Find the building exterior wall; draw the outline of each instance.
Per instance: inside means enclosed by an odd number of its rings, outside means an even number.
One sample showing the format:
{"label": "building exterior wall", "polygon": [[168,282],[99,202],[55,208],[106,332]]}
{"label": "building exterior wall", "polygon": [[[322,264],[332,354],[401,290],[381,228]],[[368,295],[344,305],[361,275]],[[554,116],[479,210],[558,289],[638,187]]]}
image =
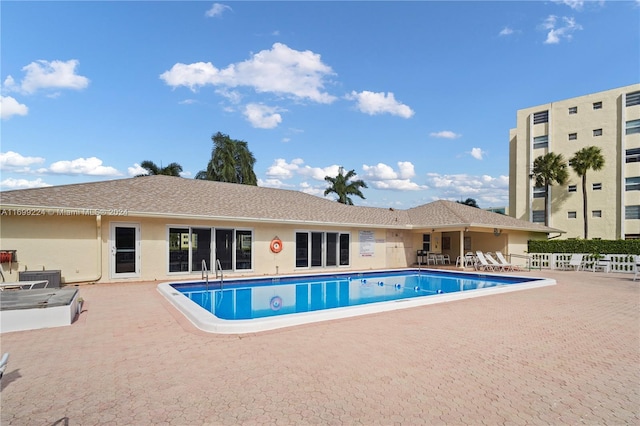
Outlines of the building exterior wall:
{"label": "building exterior wall", "polygon": [[100,278],[99,273],[101,262],[101,252],[102,242],[99,236],[100,223],[95,216],[24,216],[9,215],[0,217],[0,249],[5,250],[16,250],[17,261],[3,264],[6,281],[18,281],[18,272],[28,270],[63,270],[62,283],[95,281]]}
{"label": "building exterior wall", "polygon": [[[516,128],[510,130],[510,215],[519,219],[534,221],[534,211],[544,211],[544,198],[534,198],[534,180],[530,178],[534,159],[549,152],[563,155],[567,162],[579,150],[588,146],[596,146],[600,148],[605,159],[605,167],[599,171],[588,170],[586,183],[589,238],[616,239],[630,238],[640,233],[640,219],[625,220],[625,207],[640,205],[640,190],[625,191],[625,178],[640,177],[640,162],[629,163],[625,162],[626,150],[640,147],[640,133],[626,134],[626,122],[640,119],[640,105],[626,106],[625,99],[628,94],[640,91],[640,83],[619,88],[519,110],[517,114]],[[581,179],[568,165],[569,179],[564,186],[555,185],[550,188],[550,199],[549,226],[566,231],[560,238],[580,238],[584,237],[583,204]],[[547,135],[549,141],[547,147],[534,148],[534,138]],[[548,111],[548,122],[534,124],[534,115],[543,111]],[[575,192],[568,191],[575,186]],[[600,190],[594,184],[600,184]]]}
{"label": "building exterior wall", "polygon": [[[284,274],[357,271],[375,269],[411,267],[416,263],[416,250],[422,249],[423,234],[431,236],[431,252],[448,254],[453,264],[459,253],[465,237],[469,238],[471,250],[500,251],[506,254],[526,251],[526,239],[536,237],[524,231],[507,231],[496,235],[487,231],[456,229],[444,231],[344,227],[314,225],[306,227],[298,225],[270,223],[253,223],[238,221],[217,221],[198,219],[186,219],[79,215],[71,216],[63,215],[25,216],[12,214],[0,217],[0,250],[17,250],[17,262],[3,265],[6,281],[18,281],[18,271],[31,270],[60,270],[63,284],[94,282],[201,280],[201,269],[192,267],[192,272],[169,272],[170,256],[169,228],[209,228],[213,232],[217,229],[232,229],[252,231],[252,269],[223,270],[225,278]],[[349,266],[296,267],[296,232],[347,232],[350,238],[349,247]],[[136,254],[138,262],[135,274],[114,274],[114,228],[137,228]],[[283,250],[274,254],[269,247],[275,236],[282,240]],[[206,265],[212,270],[212,261],[215,257],[213,237],[211,253]],[[209,277],[213,280],[214,273],[209,271]],[[446,238],[448,243],[443,247]]]}
{"label": "building exterior wall", "polygon": [[[344,271],[390,268],[400,268],[409,266],[405,241],[410,239],[409,234],[402,230],[327,227],[237,222],[223,222],[162,218],[88,216],[22,216],[13,215],[0,217],[0,250],[17,250],[17,262],[3,265],[6,281],[18,281],[18,271],[31,270],[61,270],[63,284],[83,282],[105,282],[200,279],[202,271],[182,272],[169,272],[169,227],[188,227],[248,230],[252,232],[252,268],[244,270],[224,270],[225,277]],[[349,266],[296,268],[295,235],[297,231],[335,232],[348,233],[350,237],[350,248]],[[113,273],[113,226],[136,226],[140,230],[137,251],[139,262],[139,272],[130,276],[124,276]],[[277,236],[281,241],[283,248],[280,253],[273,253],[270,248],[271,241]],[[364,231],[368,250],[361,253],[360,231]],[[207,265],[209,269],[213,268],[209,259]]]}

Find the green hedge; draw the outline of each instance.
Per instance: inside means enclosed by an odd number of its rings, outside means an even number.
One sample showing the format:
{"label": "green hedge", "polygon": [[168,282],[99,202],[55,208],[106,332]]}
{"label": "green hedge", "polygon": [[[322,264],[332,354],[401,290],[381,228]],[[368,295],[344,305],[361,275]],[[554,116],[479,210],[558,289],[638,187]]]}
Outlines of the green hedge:
{"label": "green hedge", "polygon": [[627,254],[640,255],[640,239],[630,240],[588,240],[577,239],[573,240],[532,240],[528,241],[528,253],[583,253],[588,254],[592,253],[607,254]]}

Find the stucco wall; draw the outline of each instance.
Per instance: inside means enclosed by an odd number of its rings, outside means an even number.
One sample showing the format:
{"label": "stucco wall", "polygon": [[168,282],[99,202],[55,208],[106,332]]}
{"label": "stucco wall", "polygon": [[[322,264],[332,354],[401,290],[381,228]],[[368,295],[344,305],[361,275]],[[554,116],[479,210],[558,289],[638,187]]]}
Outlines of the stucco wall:
{"label": "stucco wall", "polygon": [[[255,276],[282,274],[346,271],[407,267],[416,264],[416,250],[422,249],[422,232],[414,230],[343,228],[315,226],[201,220],[103,216],[54,216],[0,216],[0,250],[17,250],[18,263],[12,263],[12,274],[7,274],[6,281],[17,280],[17,270],[33,270],[52,269],[61,270],[63,283],[137,281],[200,280],[201,271],[168,273],[169,258],[168,239],[169,227],[189,227],[246,230],[252,231],[252,270],[224,271],[225,277]],[[350,233],[350,262],[349,266],[295,268],[295,233],[305,231]],[[133,226],[139,229],[139,243],[137,247],[139,259],[139,272],[126,276],[113,273],[113,226]],[[504,232],[497,237],[490,232],[477,232],[473,230],[462,234],[471,238],[472,250],[515,252],[524,252],[529,234],[525,232]],[[431,232],[432,251],[449,254],[453,264],[460,250],[460,231],[454,230],[445,232]],[[270,251],[270,243],[276,236],[282,241],[283,249],[277,254]],[[361,250],[360,231],[365,231],[370,252]],[[441,250],[444,237],[450,238],[449,250]]]}
{"label": "stucco wall", "polygon": [[22,216],[12,215],[0,216],[0,250],[16,250],[17,262],[12,262],[10,273],[8,263],[3,265],[6,281],[18,281],[18,271],[31,270],[62,270],[62,283],[71,283],[81,281],[93,281],[99,278],[100,245],[98,241],[98,223],[95,216],[66,216],[60,215]]}

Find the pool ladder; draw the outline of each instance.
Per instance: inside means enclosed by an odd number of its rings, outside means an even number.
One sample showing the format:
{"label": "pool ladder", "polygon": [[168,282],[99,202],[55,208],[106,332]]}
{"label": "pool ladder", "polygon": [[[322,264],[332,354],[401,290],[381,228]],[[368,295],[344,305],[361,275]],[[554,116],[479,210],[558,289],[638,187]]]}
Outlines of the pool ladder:
{"label": "pool ladder", "polygon": [[223,288],[223,271],[219,259],[216,259],[215,267],[216,279],[218,278],[218,271],[220,274],[220,290],[224,289]]}
{"label": "pool ladder", "polygon": [[201,276],[204,281],[205,279],[205,285],[207,292],[209,289],[209,281],[208,270],[207,265],[205,260],[203,258],[202,262],[201,271]]}
{"label": "pool ladder", "polygon": [[[205,285],[207,292],[209,289],[209,273],[206,262],[204,259],[202,260],[201,275],[202,279],[205,280]],[[216,280],[218,277],[218,271],[220,275],[220,289],[223,290],[223,273],[219,259],[216,259],[215,264],[215,268]]]}

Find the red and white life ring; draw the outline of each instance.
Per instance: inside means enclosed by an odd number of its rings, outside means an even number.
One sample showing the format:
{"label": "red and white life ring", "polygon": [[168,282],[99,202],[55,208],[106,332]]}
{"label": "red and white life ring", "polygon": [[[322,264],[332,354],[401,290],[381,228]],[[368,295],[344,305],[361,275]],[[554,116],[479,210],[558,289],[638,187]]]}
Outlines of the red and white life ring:
{"label": "red and white life ring", "polygon": [[271,242],[270,246],[270,250],[274,253],[278,253],[282,250],[283,246],[282,242],[279,238],[275,237]]}

